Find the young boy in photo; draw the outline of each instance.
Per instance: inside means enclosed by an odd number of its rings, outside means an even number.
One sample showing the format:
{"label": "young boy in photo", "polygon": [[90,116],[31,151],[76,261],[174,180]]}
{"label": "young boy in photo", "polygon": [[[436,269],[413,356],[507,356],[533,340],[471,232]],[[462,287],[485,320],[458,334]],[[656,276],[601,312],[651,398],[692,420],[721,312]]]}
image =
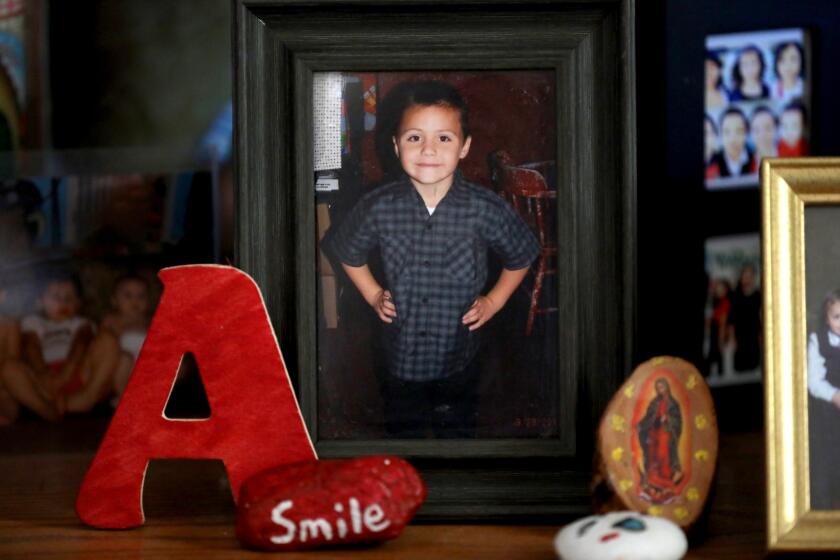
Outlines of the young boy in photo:
{"label": "young boy in photo", "polygon": [[19,404],[28,408],[43,418],[56,421],[66,412],[87,412],[110,393],[112,376],[120,357],[114,336],[94,337],[94,329],[90,320],[79,314],[81,306],[80,288],[74,278],[67,276],[54,276],[47,280],[39,300],[40,313],[25,316],[21,323],[22,352],[20,360],[9,360],[4,366],[0,377],[6,389]]}
{"label": "young boy in photo", "polygon": [[720,177],[736,177],[756,173],[757,169],[755,159],[747,144],[747,139],[750,132],[750,127],[746,116],[741,110],[735,107],[731,107],[722,114],[720,121],[720,126],[723,149],[713,156],[711,163],[717,167]]}
{"label": "young boy in photo", "polygon": [[115,282],[111,299],[112,311],[103,318],[100,325],[100,336],[109,333],[115,337],[119,344],[120,354],[119,362],[113,377],[113,386],[115,397],[112,402],[116,404],[123,393],[147,333],[148,328],[149,284],[142,276],[127,274],[119,277]]}
{"label": "young boy in photo", "polygon": [[[479,329],[500,310],[523,279],[540,250],[534,234],[503,199],[489,189],[465,181],[457,167],[470,151],[471,139],[466,104],[453,86],[440,82],[416,82],[402,91],[400,119],[391,141],[404,173],[402,178],[374,190],[360,200],[332,239],[333,248],[349,278],[383,323],[387,370],[383,382],[386,428],[393,437],[425,437],[430,429],[436,437],[474,437],[477,405]],[[487,249],[492,249],[500,258],[504,268],[489,293],[481,294],[487,278]],[[385,285],[380,284],[367,266],[369,254],[376,247],[381,253],[385,271]]]}

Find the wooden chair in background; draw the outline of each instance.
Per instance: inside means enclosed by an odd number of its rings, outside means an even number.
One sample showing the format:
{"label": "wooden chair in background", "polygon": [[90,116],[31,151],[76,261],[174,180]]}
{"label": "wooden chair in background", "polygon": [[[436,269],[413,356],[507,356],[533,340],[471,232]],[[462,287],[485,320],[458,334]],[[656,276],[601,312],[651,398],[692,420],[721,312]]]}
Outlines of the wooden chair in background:
{"label": "wooden chair in background", "polygon": [[532,333],[536,315],[557,312],[556,305],[539,306],[546,276],[556,275],[557,239],[555,219],[556,211],[556,190],[550,188],[546,177],[554,177],[554,162],[537,162],[517,165],[513,165],[510,156],[504,151],[492,152],[488,159],[492,182],[502,196],[509,200],[520,216],[533,230],[540,245],[539,256],[531,268],[533,275],[533,282],[530,288],[530,302],[525,331],[526,337]]}

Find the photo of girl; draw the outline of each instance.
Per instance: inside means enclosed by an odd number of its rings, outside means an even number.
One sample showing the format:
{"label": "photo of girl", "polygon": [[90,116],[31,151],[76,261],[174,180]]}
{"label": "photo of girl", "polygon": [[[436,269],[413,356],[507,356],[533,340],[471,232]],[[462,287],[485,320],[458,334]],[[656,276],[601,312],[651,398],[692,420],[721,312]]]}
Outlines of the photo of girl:
{"label": "photo of girl", "polygon": [[793,41],[779,43],[774,50],[774,71],[776,79],[772,88],[772,98],[783,102],[787,102],[803,95],[805,69],[804,64],[804,50],[800,43]]}
{"label": "photo of girl", "polygon": [[[812,456],[819,459],[812,462],[812,489],[815,482],[819,481],[816,487],[819,491],[812,491],[812,507],[816,509],[836,509],[840,504],[840,479],[834,473],[834,461],[821,457],[828,452],[834,455],[840,441],[840,430],[836,429],[840,421],[840,288],[835,288],[826,294],[822,307],[822,324],[808,336],[808,379],[809,407],[812,430],[811,439],[813,451]],[[828,465],[831,472],[822,472]]]}
{"label": "photo of girl", "polygon": [[769,87],[764,83],[763,78],[766,66],[762,51],[755,45],[748,45],[740,50],[737,56],[737,60],[732,71],[732,82],[734,86],[731,92],[730,101],[737,101],[765,99],[769,97]]}
{"label": "photo of girl", "polygon": [[840,205],[815,205],[806,207],[804,218],[805,242],[807,249],[805,257],[805,290],[807,347],[808,430],[811,510],[840,510],[840,479],[837,475],[837,466],[840,461],[840,246],[836,241],[840,233]]}
{"label": "photo of girl", "polygon": [[784,107],[780,121],[780,137],[778,145],[779,157],[799,157],[807,155],[809,153],[807,141],[804,136],[806,113],[804,106],[796,100]]}
{"label": "photo of girl", "polygon": [[704,161],[706,172],[706,179],[715,178],[720,177],[720,172],[719,165],[711,160],[719,152],[719,139],[717,126],[712,118],[707,114],[704,121]]}
{"label": "photo of girl", "polygon": [[755,149],[755,159],[760,161],[764,157],[778,157],[777,137],[778,119],[770,108],[765,105],[761,105],[752,112],[750,125],[751,135],[751,141]]}
{"label": "photo of girl", "polygon": [[[763,158],[804,156],[809,154],[808,127],[809,83],[806,79],[806,65],[809,59],[808,37],[803,28],[706,36],[705,62],[705,99],[704,132],[705,136],[704,173],[706,189],[712,190],[758,186],[758,169]],[[718,129],[721,138],[717,151],[710,156],[709,121]]]}
{"label": "photo of girl", "polygon": [[728,95],[723,84],[722,71],[722,62],[715,52],[707,51],[705,61],[705,105],[707,111],[713,111],[721,109],[725,107],[728,101]]}

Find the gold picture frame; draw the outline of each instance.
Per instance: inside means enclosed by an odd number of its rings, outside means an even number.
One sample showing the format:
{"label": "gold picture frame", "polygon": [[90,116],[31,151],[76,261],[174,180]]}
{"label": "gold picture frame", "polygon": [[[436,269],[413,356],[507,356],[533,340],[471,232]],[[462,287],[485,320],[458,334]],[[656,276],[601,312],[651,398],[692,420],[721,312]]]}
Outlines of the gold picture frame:
{"label": "gold picture frame", "polygon": [[840,550],[840,510],[813,509],[811,492],[813,484],[809,451],[809,404],[807,362],[809,301],[806,286],[806,207],[837,205],[840,213],[840,158],[791,158],[765,160],[761,165],[763,252],[763,302],[765,349],[765,403],[767,470],[768,547],[771,551],[794,550]]}

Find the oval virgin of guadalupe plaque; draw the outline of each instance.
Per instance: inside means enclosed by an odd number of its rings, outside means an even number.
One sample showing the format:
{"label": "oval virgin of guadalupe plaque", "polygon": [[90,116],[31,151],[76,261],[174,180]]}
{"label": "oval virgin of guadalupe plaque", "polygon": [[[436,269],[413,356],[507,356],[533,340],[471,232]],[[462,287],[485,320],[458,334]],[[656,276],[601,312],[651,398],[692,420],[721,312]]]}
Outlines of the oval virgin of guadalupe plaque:
{"label": "oval virgin of guadalupe plaque", "polygon": [[596,509],[601,512],[619,509],[630,509],[647,514],[666,517],[684,528],[691,528],[703,511],[714,476],[718,450],[718,433],[716,417],[710,391],[698,370],[686,360],[670,357],[658,357],[641,364],[625,382],[609,403],[599,426],[595,477],[593,484]]}

